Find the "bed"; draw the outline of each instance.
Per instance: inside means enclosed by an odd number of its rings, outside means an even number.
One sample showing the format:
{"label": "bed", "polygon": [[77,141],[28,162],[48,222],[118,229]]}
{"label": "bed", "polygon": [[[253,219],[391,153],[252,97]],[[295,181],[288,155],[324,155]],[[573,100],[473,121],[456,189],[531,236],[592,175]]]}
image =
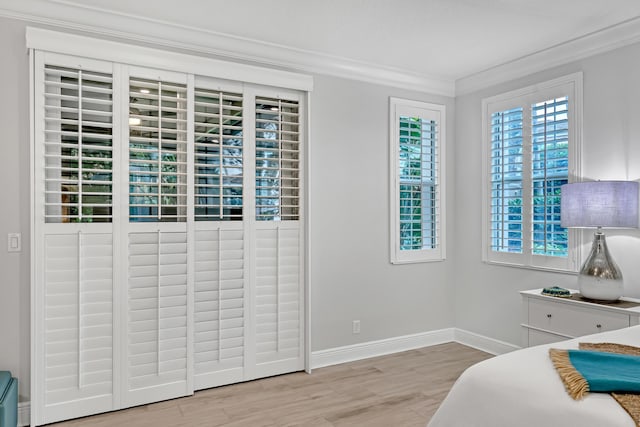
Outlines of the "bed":
{"label": "bed", "polygon": [[635,422],[619,404],[608,394],[592,393],[580,401],[573,400],[567,393],[548,355],[548,348],[577,348],[579,342],[612,342],[640,347],[640,325],[632,327],[586,336],[566,341],[519,350],[483,361],[467,369],[459,378],[429,423],[428,427],[565,427],[573,426],[588,427],[635,427]]}

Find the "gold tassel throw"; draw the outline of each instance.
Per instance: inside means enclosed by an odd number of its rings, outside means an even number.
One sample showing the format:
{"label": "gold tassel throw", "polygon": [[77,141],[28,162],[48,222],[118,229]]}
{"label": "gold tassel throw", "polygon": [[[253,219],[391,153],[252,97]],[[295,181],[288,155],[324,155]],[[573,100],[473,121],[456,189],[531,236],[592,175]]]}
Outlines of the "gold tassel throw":
{"label": "gold tassel throw", "polygon": [[575,400],[580,400],[589,393],[589,384],[585,379],[573,366],[570,360],[568,350],[556,349],[551,348],[549,351],[550,358],[560,377],[569,395]]}

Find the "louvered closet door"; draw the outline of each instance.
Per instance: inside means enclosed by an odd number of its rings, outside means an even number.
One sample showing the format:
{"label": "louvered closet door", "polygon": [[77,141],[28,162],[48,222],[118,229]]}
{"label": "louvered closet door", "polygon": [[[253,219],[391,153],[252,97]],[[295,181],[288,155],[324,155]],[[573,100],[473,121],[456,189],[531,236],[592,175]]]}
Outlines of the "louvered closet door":
{"label": "louvered closet door", "polygon": [[303,277],[302,273],[303,247],[300,199],[301,193],[300,161],[301,157],[300,134],[300,104],[298,99],[285,99],[273,97],[255,97],[255,126],[256,138],[255,161],[255,269],[254,274],[255,292],[255,377],[261,377],[304,369],[303,338]]}
{"label": "louvered closet door", "polygon": [[243,104],[241,93],[221,90],[208,80],[196,81],[194,108],[194,188],[195,239],[194,374],[194,388],[199,389],[237,382],[245,379],[245,289],[245,235],[243,218],[244,198],[244,167]]}
{"label": "louvered closet door", "polygon": [[34,313],[35,323],[33,369],[35,388],[32,392],[33,417],[32,424],[40,424],[112,410],[114,389],[113,368],[113,259],[114,247],[112,221],[113,168],[112,159],[113,135],[112,98],[113,94],[111,65],[87,60],[78,68],[78,60],[52,55],[38,54],[34,90],[36,97],[34,108],[36,116],[35,173],[35,195],[36,199]]}
{"label": "louvered closet door", "polygon": [[123,406],[131,406],[191,394],[189,383],[188,296],[187,184],[187,92],[184,77],[131,69],[129,81],[129,146],[127,159],[129,174],[129,189],[127,249],[128,256],[126,304],[127,308],[125,358],[126,380]]}

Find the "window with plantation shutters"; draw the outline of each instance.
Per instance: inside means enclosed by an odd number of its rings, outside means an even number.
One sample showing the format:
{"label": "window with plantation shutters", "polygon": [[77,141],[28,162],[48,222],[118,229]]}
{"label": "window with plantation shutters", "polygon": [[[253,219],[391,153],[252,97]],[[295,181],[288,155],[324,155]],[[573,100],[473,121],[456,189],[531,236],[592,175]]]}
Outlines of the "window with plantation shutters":
{"label": "window with plantation shutters", "polygon": [[130,180],[129,199],[130,221],[185,222],[187,214],[187,148],[186,85],[131,77],[129,93],[129,176]]}
{"label": "window with plantation shutters", "polygon": [[432,261],[444,259],[444,231],[443,198],[444,200],[442,173],[443,168],[445,116],[444,106],[391,98],[390,103],[391,131],[390,142],[391,172],[391,198],[392,202],[391,215],[391,262],[395,263]]}
{"label": "window with plantation shutters", "polygon": [[81,69],[47,65],[45,69],[44,93],[45,139],[44,143],[45,177],[45,222],[110,222],[112,218],[111,200],[112,196],[112,148],[113,134],[112,75]]}
{"label": "window with plantation shutters", "polygon": [[299,134],[299,109],[298,102],[287,100],[263,97],[257,97],[256,102],[256,152],[256,220],[261,221],[288,220],[297,220],[299,215]]}
{"label": "window with plantation shutters", "polygon": [[488,192],[485,199],[485,260],[534,267],[570,270],[574,268],[572,233],[560,226],[560,187],[569,181],[571,175],[578,176],[578,137],[580,126],[581,75],[573,75],[533,87],[483,100],[484,116],[486,121],[485,150],[489,167],[485,176],[488,184]]}

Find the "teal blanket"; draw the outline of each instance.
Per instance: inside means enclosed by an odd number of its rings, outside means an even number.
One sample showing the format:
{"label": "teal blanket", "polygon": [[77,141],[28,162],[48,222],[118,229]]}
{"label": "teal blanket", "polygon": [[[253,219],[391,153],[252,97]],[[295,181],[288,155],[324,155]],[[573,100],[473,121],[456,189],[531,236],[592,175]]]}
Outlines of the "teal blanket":
{"label": "teal blanket", "polygon": [[640,356],[585,350],[566,350],[550,349],[550,356],[569,394],[575,399],[580,399],[588,392],[607,392],[640,393]]}
{"label": "teal blanket", "polygon": [[583,376],[588,383],[591,392],[631,392],[640,393],[640,357],[630,355],[579,350],[568,350],[570,360],[575,369]]}

